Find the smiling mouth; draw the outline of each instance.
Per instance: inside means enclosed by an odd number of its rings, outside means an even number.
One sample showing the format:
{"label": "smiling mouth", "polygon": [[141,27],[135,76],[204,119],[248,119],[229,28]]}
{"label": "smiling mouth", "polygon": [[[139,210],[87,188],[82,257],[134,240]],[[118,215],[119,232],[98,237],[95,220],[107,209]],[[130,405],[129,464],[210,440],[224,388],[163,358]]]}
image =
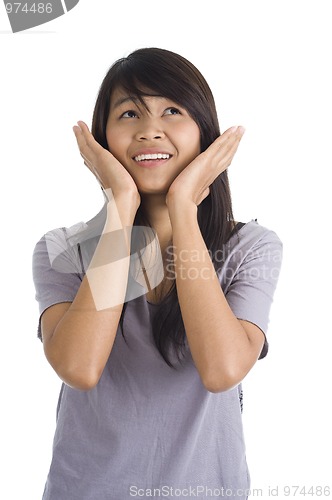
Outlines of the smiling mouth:
{"label": "smiling mouth", "polygon": [[162,153],[158,153],[154,154],[144,154],[133,157],[136,162],[156,160],[166,160],[171,158],[171,156],[170,154]]}

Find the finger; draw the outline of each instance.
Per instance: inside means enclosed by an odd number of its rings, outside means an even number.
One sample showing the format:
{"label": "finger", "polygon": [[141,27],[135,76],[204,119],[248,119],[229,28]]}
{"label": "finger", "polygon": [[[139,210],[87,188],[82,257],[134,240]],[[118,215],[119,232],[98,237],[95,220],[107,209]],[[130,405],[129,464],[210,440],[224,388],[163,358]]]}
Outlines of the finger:
{"label": "finger", "polygon": [[90,133],[89,129],[86,123],[80,120],[79,120],[75,126],[73,127],[74,131],[78,132],[78,134],[83,135],[81,136],[87,137]]}
{"label": "finger", "polygon": [[236,140],[230,144],[226,144],[222,151],[219,152],[219,154],[216,154],[215,161],[216,168],[219,173],[220,173],[228,168],[232,162],[235,155],[238,149],[240,141],[240,139]]}
{"label": "finger", "polygon": [[[93,173],[95,174],[95,169],[94,169],[91,161],[88,156],[92,155],[91,154],[90,149],[86,143],[86,141],[83,135],[82,130],[79,126],[74,126],[73,128],[77,141],[80,152],[80,154],[84,161],[85,166]],[[82,122],[77,122],[80,123],[84,123]]]}
{"label": "finger", "polygon": [[78,125],[73,127],[74,132],[80,149],[84,149],[87,155],[87,147],[95,154],[101,153],[104,149],[95,139],[91,133],[87,125],[82,120],[77,122]]}
{"label": "finger", "polygon": [[98,151],[103,150],[102,146],[97,142],[86,124],[82,121],[77,122],[80,128],[82,136],[84,137],[87,146],[88,146],[94,151]]}
{"label": "finger", "polygon": [[104,187],[102,180],[97,170],[94,166],[93,162],[96,153],[96,149],[102,151],[103,149],[95,140],[89,130],[87,125],[82,121],[77,121],[78,125],[73,127],[74,132],[76,137],[81,157],[83,158],[85,166],[87,167],[96,178],[103,189]]}
{"label": "finger", "polygon": [[91,171],[94,173],[94,169],[95,170],[91,161],[81,152],[81,154],[80,152],[82,158],[83,158],[85,166]]}
{"label": "finger", "polygon": [[78,124],[73,126],[73,129],[75,133],[76,136],[76,134],[81,135],[85,135],[90,132],[89,131],[88,126],[83,121],[79,121],[76,123]]}
{"label": "finger", "polygon": [[244,127],[240,126],[238,127],[232,127],[227,130],[220,136],[216,139],[213,144],[215,144],[217,149],[227,144],[231,144],[234,142],[239,142],[242,138],[245,131]]}
{"label": "finger", "polygon": [[78,125],[81,129],[82,131],[86,130],[84,131],[89,131],[89,129],[87,125],[84,121],[80,120],[77,123]]}
{"label": "finger", "polygon": [[226,159],[230,156],[234,156],[237,149],[245,131],[244,127],[233,127],[229,129],[213,143],[210,151],[212,156],[214,154],[215,165],[224,158]]}
{"label": "finger", "polygon": [[87,168],[94,174],[100,184],[103,185],[99,174],[98,172],[91,162],[81,153],[82,158],[84,159],[84,163]]}
{"label": "finger", "polygon": [[228,138],[234,136],[241,136],[241,138],[245,131],[245,128],[242,126],[233,126],[226,130],[221,136],[221,137]]}
{"label": "finger", "polygon": [[201,152],[201,157],[205,162],[213,167],[217,167],[220,162],[224,156],[228,155],[229,151],[232,150],[234,143],[237,147],[243,135],[244,131],[244,127],[233,127],[225,131],[221,136],[219,136],[202,154]]}
{"label": "finger", "polygon": [[212,144],[204,153],[206,164],[210,166],[208,169],[211,175],[209,185],[224,171],[231,165],[234,156],[237,150],[244,131],[243,127],[239,130],[235,127],[231,129],[229,129]]}
{"label": "finger", "polygon": [[80,150],[88,145],[85,137],[83,133],[83,131],[81,127],[76,125],[76,126],[73,127],[73,129],[77,142],[78,146]]}
{"label": "finger", "polygon": [[[83,158],[85,164],[93,174],[95,174],[95,170],[93,166],[95,159],[96,154],[87,142],[87,137],[84,136],[83,131],[80,126],[74,126],[73,128],[76,138],[81,157]],[[79,124],[84,123],[82,122],[78,122]]]}

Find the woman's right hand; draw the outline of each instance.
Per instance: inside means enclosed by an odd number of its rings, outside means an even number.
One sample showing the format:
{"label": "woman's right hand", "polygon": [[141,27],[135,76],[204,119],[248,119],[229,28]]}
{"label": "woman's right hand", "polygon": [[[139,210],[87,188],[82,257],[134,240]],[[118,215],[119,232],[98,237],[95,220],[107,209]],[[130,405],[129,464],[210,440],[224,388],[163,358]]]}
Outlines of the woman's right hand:
{"label": "woman's right hand", "polygon": [[95,140],[88,127],[83,121],[77,121],[78,125],[73,127],[73,129],[81,155],[84,160],[84,163],[95,176],[109,199],[111,194],[115,200],[126,199],[128,202],[128,196],[137,203],[137,209],[140,204],[140,196],[135,183],[132,177],[124,167],[109,151],[104,148]]}

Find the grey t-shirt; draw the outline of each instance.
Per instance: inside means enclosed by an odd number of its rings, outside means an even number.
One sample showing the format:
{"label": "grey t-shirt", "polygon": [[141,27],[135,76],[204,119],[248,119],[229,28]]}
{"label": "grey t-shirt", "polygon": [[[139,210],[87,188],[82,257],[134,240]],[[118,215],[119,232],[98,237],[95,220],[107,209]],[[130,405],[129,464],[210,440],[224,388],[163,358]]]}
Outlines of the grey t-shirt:
{"label": "grey t-shirt", "polygon": [[[62,384],[57,411],[57,423],[53,446],[53,456],[42,500],[125,500],[133,498],[216,498],[229,497],[244,500],[250,487],[242,425],[242,385],[221,393],[211,393],[204,387],[188,350],[184,361],[171,368],[163,360],[154,343],[151,328],[151,317],[158,312],[158,306],[147,302],[145,294],[127,302],[123,325],[125,340],[119,327],[113,348],[97,387],[86,392]],[[221,267],[218,273],[221,285],[230,306],[237,317],[254,323],[266,334],[268,324],[269,312],[280,269],[282,245],[277,235],[252,220],[231,237],[220,256]],[[87,228],[96,239],[101,226],[82,223],[72,228],[52,230],[38,242],[34,251],[33,268],[35,286],[41,314],[53,304],[73,301],[84,275],[82,250],[77,243]],[[58,244],[57,259],[49,255],[47,239],[52,239],[53,248]],[[260,356],[266,356],[267,341]]]}

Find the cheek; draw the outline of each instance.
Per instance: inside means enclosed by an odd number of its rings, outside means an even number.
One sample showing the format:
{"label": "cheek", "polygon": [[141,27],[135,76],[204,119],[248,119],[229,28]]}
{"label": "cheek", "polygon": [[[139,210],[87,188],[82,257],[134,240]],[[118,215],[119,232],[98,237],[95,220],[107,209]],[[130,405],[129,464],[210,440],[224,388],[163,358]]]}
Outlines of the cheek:
{"label": "cheek", "polygon": [[118,157],[119,153],[121,156],[121,151],[123,151],[124,145],[123,147],[123,142],[121,139],[121,135],[111,130],[106,130],[106,137],[109,150],[114,156]]}
{"label": "cheek", "polygon": [[111,131],[106,129],[106,137],[108,146],[110,151],[111,151],[113,147],[116,143],[116,139],[115,135]]}
{"label": "cheek", "polygon": [[201,147],[200,132],[198,128],[195,124],[185,130],[182,135],[183,139],[182,139],[184,144],[186,144],[187,153],[193,158],[199,155],[201,151]]}
{"label": "cheek", "polygon": [[201,137],[200,130],[196,122],[193,128],[193,132],[192,132],[194,140],[193,139],[193,144],[195,144],[196,150],[199,154],[201,151]]}
{"label": "cheek", "polygon": [[128,170],[128,158],[127,154],[128,150],[128,139],[122,134],[117,131],[111,130],[106,130],[106,138],[109,150],[114,157],[118,160],[125,169]]}
{"label": "cheek", "polygon": [[189,142],[192,148],[196,150],[200,150],[200,131],[198,126],[195,122],[191,121],[190,122],[190,123],[187,122],[183,127],[181,131],[179,131],[183,140]]}

